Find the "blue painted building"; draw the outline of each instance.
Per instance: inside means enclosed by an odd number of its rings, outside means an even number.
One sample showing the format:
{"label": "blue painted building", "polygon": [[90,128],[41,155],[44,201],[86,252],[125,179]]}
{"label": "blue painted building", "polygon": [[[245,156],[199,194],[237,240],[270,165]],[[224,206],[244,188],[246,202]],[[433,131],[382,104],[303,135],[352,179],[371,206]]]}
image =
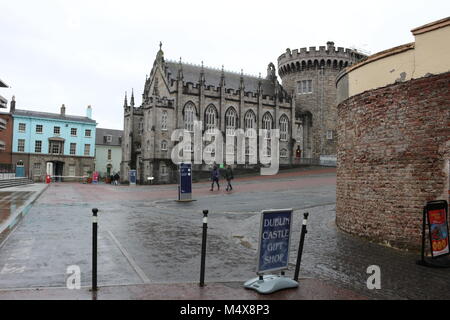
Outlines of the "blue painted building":
{"label": "blue painted building", "polygon": [[36,181],[44,181],[45,175],[50,174],[58,179],[71,180],[78,180],[83,176],[89,175],[94,169],[96,121],[92,119],[92,110],[89,105],[85,116],[74,116],[66,114],[65,106],[63,104],[59,114],[36,111],[20,110],[12,108],[11,113],[14,119],[12,151],[12,160],[16,167],[16,175],[29,177]]}

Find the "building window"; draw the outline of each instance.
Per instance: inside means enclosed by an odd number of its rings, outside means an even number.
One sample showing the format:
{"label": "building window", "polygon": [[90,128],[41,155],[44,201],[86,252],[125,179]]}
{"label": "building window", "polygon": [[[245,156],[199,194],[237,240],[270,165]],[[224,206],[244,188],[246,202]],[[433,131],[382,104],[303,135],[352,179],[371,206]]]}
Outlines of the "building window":
{"label": "building window", "polygon": [[226,135],[234,136],[235,134],[236,125],[237,119],[236,112],[234,108],[230,107],[227,111],[225,115],[226,133]]}
{"label": "building window", "polygon": [[104,137],[104,142],[107,143],[111,143],[112,141],[112,135],[107,135],[105,136]]}
{"label": "building window", "polygon": [[244,123],[245,135],[249,137],[253,137],[255,133],[255,131],[250,129],[256,129],[256,125],[255,127],[256,121],[256,117],[253,111],[252,110],[248,110],[244,117]]}
{"label": "building window", "polygon": [[35,143],[35,152],[37,153],[41,153],[42,151],[42,141],[38,140],[36,140]]}
{"label": "building window", "polygon": [[163,140],[161,142],[161,150],[163,151],[167,151],[167,141]]}
{"label": "building window", "polygon": [[167,121],[168,115],[167,111],[163,110],[162,112],[161,121],[161,129],[163,130],[167,130]]}
{"label": "building window", "polygon": [[112,152],[111,149],[108,149],[107,159],[110,160],[111,160],[112,156]]}
{"label": "building window", "polygon": [[59,126],[55,126],[54,129],[54,133],[55,135],[59,135],[60,133],[60,127]]}
{"label": "building window", "polygon": [[265,129],[264,138],[266,141],[266,150],[263,150],[266,156],[269,157],[271,156],[271,130],[273,126],[273,121],[272,117],[270,113],[266,112],[263,117],[262,122],[262,129]]}
{"label": "building window", "polygon": [[25,139],[18,139],[18,152],[24,152],[25,150]]}
{"label": "building window", "polygon": [[70,143],[70,155],[75,155],[76,153],[76,143]]}
{"label": "building window", "polygon": [[25,132],[26,130],[26,124],[24,123],[19,123],[19,124],[18,128],[19,132]]}
{"label": "building window", "polygon": [[43,125],[36,125],[36,133],[43,133]]}
{"label": "building window", "polygon": [[195,115],[195,109],[194,105],[190,103],[191,104],[187,104],[184,109],[184,129],[190,132],[193,132],[194,127]]}
{"label": "building window", "polygon": [[160,172],[161,176],[167,176],[168,174],[168,172],[166,164],[162,163],[161,162],[160,168]]}
{"label": "building window", "polygon": [[298,93],[301,94],[308,94],[313,92],[312,89],[312,80],[303,80],[297,82],[298,86]]}
{"label": "building window", "polygon": [[328,140],[333,140],[333,131],[331,130],[327,130],[327,134],[326,135]]}
{"label": "building window", "polygon": [[213,105],[209,105],[205,112],[205,128],[207,133],[214,133],[214,129],[216,129],[217,123],[216,125],[217,113],[216,109]]}
{"label": "building window", "polygon": [[90,154],[90,144],[85,144],[84,147],[84,156],[89,156]]}
{"label": "building window", "polygon": [[287,141],[288,139],[288,119],[284,114],[280,119],[280,140],[283,141]]}
{"label": "building window", "polygon": [[280,157],[283,158],[287,158],[288,156],[287,149],[281,149],[280,152]]}
{"label": "building window", "polygon": [[90,129],[86,129],[85,132],[85,137],[91,137],[91,130]]}
{"label": "building window", "polygon": [[52,143],[51,146],[51,150],[50,150],[51,152],[49,153],[56,154],[60,154],[60,149],[61,151],[60,144],[58,143]]}
{"label": "building window", "polygon": [[34,163],[33,166],[33,176],[40,176],[41,174],[41,163]]}
{"label": "building window", "polygon": [[77,136],[77,128],[71,128],[71,136]]}

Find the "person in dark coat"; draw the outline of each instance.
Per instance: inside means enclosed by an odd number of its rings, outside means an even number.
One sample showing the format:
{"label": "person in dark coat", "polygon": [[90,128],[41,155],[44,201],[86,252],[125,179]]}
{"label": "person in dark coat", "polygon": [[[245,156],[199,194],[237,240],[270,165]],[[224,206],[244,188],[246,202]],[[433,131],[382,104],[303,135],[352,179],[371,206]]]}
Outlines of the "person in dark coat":
{"label": "person in dark coat", "polygon": [[226,191],[231,191],[233,188],[231,184],[231,180],[234,178],[232,169],[230,165],[227,165],[227,167],[225,173],[225,177],[227,181],[227,184]]}
{"label": "person in dark coat", "polygon": [[211,177],[212,183],[210,191],[213,191],[214,185],[215,182],[217,185],[217,189],[220,190],[219,180],[220,176],[220,173],[218,168],[215,164],[211,172]]}
{"label": "person in dark coat", "polygon": [[117,172],[114,176],[114,184],[117,185],[119,184],[120,177],[118,173]]}

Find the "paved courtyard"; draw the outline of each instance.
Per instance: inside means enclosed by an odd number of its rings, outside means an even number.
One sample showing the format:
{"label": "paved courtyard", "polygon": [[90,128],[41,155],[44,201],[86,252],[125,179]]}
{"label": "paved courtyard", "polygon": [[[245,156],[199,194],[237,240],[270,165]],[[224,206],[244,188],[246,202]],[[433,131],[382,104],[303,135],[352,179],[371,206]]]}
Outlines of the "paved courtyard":
{"label": "paved courtyard", "polygon": [[[341,233],[335,226],[335,170],[331,168],[286,172],[273,177],[248,177],[234,180],[234,192],[210,191],[208,183],[195,183],[193,189],[195,202],[176,203],[177,185],[128,187],[122,186],[61,183],[53,184],[43,193],[17,227],[0,247],[0,289],[47,287],[65,287],[68,267],[76,264],[82,271],[82,286],[89,286],[91,281],[92,208],[99,208],[99,237],[98,280],[100,286],[176,283],[196,283],[199,277],[203,209],[209,210],[206,268],[206,282],[243,282],[255,276],[257,240],[261,210],[275,208],[294,208],[295,216],[291,252],[289,276],[293,275],[303,213],[308,211],[310,215],[303,256],[300,277],[324,280],[367,297],[386,299],[450,299],[450,269],[429,269],[415,265],[417,254],[384,247]],[[371,265],[378,265],[381,269],[381,290],[368,290],[366,284],[367,277],[366,268]]]}

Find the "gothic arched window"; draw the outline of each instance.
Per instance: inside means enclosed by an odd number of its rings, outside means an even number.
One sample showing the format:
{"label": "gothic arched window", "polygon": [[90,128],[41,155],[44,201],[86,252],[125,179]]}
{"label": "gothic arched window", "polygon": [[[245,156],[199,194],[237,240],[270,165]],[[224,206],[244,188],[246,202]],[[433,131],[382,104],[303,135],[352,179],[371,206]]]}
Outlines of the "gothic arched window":
{"label": "gothic arched window", "polygon": [[212,105],[209,105],[206,110],[205,113],[205,128],[208,133],[212,133],[213,131],[213,129],[217,128],[217,112],[216,108]]}
{"label": "gothic arched window", "polygon": [[184,129],[189,131],[192,132],[194,131],[194,122],[196,118],[196,111],[195,107],[192,102],[191,104],[190,102],[184,106]]}
{"label": "gothic arched window", "polygon": [[288,139],[288,130],[289,126],[288,124],[288,120],[287,116],[283,115],[280,119],[280,140],[285,141],[289,140]]}
{"label": "gothic arched window", "polygon": [[256,130],[256,118],[255,114],[252,110],[248,110],[250,111],[247,111],[244,117],[244,126],[245,132],[247,136],[253,136],[254,132],[253,130],[249,130],[249,129],[253,129]]}
{"label": "gothic arched window", "polygon": [[226,135],[231,135],[231,136],[235,135],[235,132],[237,120],[237,115],[235,109],[232,107],[230,107],[226,112],[225,117],[226,131]]}
{"label": "gothic arched window", "polygon": [[166,110],[164,110],[162,111],[161,122],[161,129],[163,130],[167,130],[167,122],[168,114]]}

